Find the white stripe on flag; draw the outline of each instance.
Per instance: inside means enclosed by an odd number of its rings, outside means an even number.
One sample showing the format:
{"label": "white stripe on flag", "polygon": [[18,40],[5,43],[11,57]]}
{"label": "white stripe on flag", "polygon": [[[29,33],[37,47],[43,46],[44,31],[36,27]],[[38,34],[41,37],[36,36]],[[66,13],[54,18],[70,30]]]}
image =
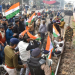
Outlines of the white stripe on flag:
{"label": "white stripe on flag", "polygon": [[14,12],[19,9],[19,6],[6,12],[5,13],[6,16]]}
{"label": "white stripe on flag", "polygon": [[52,48],[53,50],[53,45],[50,38],[50,46],[49,50],[50,52]]}

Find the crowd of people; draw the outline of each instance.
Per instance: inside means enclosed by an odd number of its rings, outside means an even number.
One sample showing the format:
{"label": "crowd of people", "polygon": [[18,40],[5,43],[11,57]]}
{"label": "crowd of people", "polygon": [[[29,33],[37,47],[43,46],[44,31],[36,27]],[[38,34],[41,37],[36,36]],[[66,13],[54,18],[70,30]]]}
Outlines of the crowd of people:
{"label": "crowd of people", "polygon": [[[50,75],[51,73],[50,74],[50,69],[47,63],[46,64],[46,59],[45,57],[41,57],[42,53],[45,53],[46,49],[45,51],[43,50],[42,49],[44,41],[45,38],[46,40],[46,35],[49,35],[52,41],[53,43],[54,41],[54,47],[55,51],[53,50],[52,54],[53,56],[57,56],[61,54],[63,50],[64,46],[64,38],[66,42],[70,42],[70,47],[71,45],[73,34],[73,29],[68,25],[67,24],[67,28],[65,32],[64,29],[65,24],[64,19],[61,14],[60,12],[56,12],[58,13],[54,15],[53,12],[50,12],[48,13],[44,11],[42,13],[38,12],[35,16],[36,16],[34,20],[31,24],[26,25],[27,20],[29,19],[34,12],[30,13],[32,14],[27,14],[20,16],[22,15],[16,16],[14,16],[14,17],[7,20],[5,16],[2,16],[1,12],[0,15],[0,65],[5,64],[4,67],[4,68],[6,71],[7,72],[6,75],[8,74],[9,75],[17,75],[17,71],[16,69],[20,68],[21,70],[20,69],[20,74],[18,75],[23,75],[23,74],[25,70],[25,75]],[[29,37],[27,33],[24,34],[24,36],[20,34],[25,30],[26,30],[27,25],[29,28],[28,32],[38,38],[42,38],[38,40],[34,40],[34,39]],[[57,30],[60,34],[60,37],[54,38],[53,35],[53,25],[55,26]],[[51,18],[50,19],[50,21],[47,26],[47,17]],[[48,51],[47,54],[49,53]],[[59,42],[58,40],[59,38]]]}

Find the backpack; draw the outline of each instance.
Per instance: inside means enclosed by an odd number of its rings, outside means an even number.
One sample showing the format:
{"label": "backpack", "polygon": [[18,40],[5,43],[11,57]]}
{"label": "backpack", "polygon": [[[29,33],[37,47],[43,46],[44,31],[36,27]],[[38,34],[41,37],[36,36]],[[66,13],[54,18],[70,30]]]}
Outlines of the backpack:
{"label": "backpack", "polygon": [[41,68],[41,64],[39,63],[40,59],[38,61],[34,60],[33,60],[31,58],[27,60],[27,63],[29,67],[31,75],[45,75],[43,70]]}

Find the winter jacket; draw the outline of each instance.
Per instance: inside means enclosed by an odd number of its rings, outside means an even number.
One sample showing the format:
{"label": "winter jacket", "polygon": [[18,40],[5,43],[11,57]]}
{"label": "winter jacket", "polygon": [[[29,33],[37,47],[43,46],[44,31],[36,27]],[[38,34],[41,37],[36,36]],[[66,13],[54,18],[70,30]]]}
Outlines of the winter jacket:
{"label": "winter jacket", "polygon": [[17,26],[16,24],[13,28],[13,33],[17,33],[16,34],[15,38],[18,38],[20,33],[19,28],[18,24]]}
{"label": "winter jacket", "polygon": [[65,21],[61,22],[59,26],[62,28],[64,28],[65,22],[63,22]]}
{"label": "winter jacket", "polygon": [[50,22],[48,25],[48,31],[51,33],[53,33],[53,22]]}
{"label": "winter jacket", "polygon": [[9,45],[10,43],[10,39],[13,38],[13,34],[12,30],[8,28],[6,31],[6,40]]}

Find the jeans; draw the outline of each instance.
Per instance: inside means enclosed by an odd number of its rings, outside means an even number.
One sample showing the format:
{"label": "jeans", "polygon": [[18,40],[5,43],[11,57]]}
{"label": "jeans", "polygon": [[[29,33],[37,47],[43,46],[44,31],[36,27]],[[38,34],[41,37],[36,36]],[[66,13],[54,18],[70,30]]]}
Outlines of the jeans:
{"label": "jeans", "polygon": [[[29,75],[29,73],[30,71],[26,61],[22,61],[23,64],[26,64],[27,68],[26,66],[26,70],[25,75]],[[21,68],[20,75],[23,75],[24,69],[25,68]]]}
{"label": "jeans", "polygon": [[44,39],[45,35],[45,33],[41,33],[41,43],[43,44]]}
{"label": "jeans", "polygon": [[0,66],[3,62],[3,58],[4,54],[4,48],[6,44],[4,42],[4,46],[3,47],[0,43]]}

